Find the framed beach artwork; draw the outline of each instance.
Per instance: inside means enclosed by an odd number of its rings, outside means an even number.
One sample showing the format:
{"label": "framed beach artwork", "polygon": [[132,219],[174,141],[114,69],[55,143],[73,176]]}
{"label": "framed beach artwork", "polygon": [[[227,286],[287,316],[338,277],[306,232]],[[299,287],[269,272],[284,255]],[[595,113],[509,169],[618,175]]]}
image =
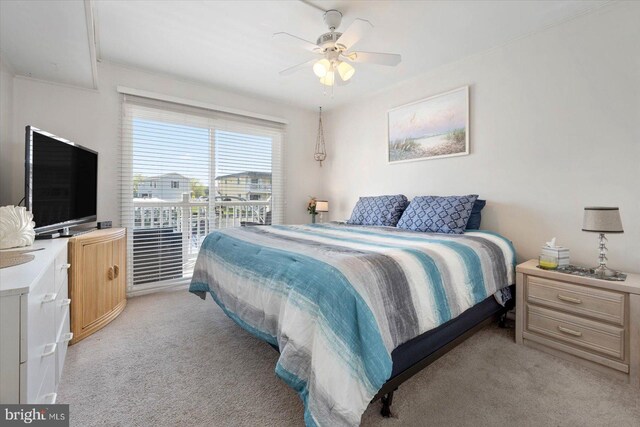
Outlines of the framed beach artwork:
{"label": "framed beach artwork", "polygon": [[469,87],[465,86],[460,88],[395,108],[388,112],[388,163],[396,163],[440,158],[465,155],[469,154]]}

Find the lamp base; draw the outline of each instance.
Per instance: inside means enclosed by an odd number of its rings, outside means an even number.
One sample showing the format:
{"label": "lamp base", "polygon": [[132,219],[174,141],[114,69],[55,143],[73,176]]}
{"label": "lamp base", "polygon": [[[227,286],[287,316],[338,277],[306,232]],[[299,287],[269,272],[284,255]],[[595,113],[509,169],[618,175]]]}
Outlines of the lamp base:
{"label": "lamp base", "polygon": [[616,277],[620,275],[620,273],[607,267],[606,265],[600,265],[597,267],[593,268],[593,273],[599,277]]}

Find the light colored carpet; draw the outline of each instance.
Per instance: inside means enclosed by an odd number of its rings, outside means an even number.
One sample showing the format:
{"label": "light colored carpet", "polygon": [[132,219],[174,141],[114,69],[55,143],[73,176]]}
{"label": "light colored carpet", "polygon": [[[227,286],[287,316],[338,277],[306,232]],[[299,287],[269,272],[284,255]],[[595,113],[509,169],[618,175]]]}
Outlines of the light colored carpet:
{"label": "light colored carpet", "polygon": [[[183,290],[132,298],[119,318],[92,336],[69,348],[57,402],[70,404],[71,424],[75,426],[111,425],[117,426],[302,426],[303,409],[298,396],[274,375],[277,353],[266,344],[246,333],[225,316],[209,297],[205,302]],[[483,425],[554,426],[638,426],[640,422],[640,393],[628,385],[610,380],[597,373],[514,343],[512,330],[503,330],[492,326],[484,329],[401,386],[394,396],[393,419],[384,419],[379,415],[380,403],[371,404],[362,420],[362,426],[476,426]]]}

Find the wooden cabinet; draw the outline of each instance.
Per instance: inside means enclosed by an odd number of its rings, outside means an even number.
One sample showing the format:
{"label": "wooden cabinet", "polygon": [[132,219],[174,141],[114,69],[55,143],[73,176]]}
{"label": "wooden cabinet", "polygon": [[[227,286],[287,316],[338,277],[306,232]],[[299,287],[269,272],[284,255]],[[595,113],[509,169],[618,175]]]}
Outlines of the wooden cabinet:
{"label": "wooden cabinet", "polygon": [[123,227],[95,231],[72,238],[69,242],[69,257],[71,266],[69,281],[69,289],[71,302],[71,330],[74,334],[71,345],[79,341],[105,326],[121,313],[126,304],[126,231]]}
{"label": "wooden cabinet", "polygon": [[623,283],[576,276],[538,269],[536,260],[531,260],[517,266],[516,317],[516,341],[597,369],[615,377],[619,377],[640,387],[640,275],[631,273]]}

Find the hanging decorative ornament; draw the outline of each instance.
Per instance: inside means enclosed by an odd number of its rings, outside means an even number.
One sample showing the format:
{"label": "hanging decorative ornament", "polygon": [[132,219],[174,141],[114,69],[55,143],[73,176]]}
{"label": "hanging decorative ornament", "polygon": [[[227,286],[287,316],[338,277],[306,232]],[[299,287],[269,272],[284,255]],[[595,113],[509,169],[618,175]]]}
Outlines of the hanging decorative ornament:
{"label": "hanging decorative ornament", "polygon": [[316,161],[320,162],[320,167],[322,167],[322,163],[326,158],[326,151],[323,131],[322,118],[322,107],[319,107],[319,123],[316,143],[315,147],[314,158]]}

